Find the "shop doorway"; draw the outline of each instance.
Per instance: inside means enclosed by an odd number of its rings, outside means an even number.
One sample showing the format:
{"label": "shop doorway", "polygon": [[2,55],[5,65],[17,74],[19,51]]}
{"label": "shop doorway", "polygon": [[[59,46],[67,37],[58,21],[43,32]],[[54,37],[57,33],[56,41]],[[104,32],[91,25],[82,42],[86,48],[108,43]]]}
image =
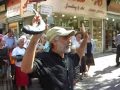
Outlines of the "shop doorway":
{"label": "shop doorway", "polygon": [[107,51],[112,50],[112,30],[106,30],[105,45],[105,47]]}
{"label": "shop doorway", "polygon": [[18,39],[19,35],[19,23],[17,22],[13,22],[15,23],[10,23],[9,25],[9,29],[13,30],[14,34]]}
{"label": "shop doorway", "polygon": [[105,45],[106,51],[111,51],[116,48],[115,42],[116,34],[117,36],[117,31],[110,30],[106,30],[106,34]]}

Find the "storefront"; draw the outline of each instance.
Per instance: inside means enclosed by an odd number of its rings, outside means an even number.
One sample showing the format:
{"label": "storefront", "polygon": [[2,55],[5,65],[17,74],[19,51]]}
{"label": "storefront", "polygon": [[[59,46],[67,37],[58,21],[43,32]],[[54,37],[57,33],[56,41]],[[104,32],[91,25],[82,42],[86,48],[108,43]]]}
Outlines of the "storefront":
{"label": "storefront", "polygon": [[[102,2],[97,1],[96,3],[92,0],[83,0],[85,1],[77,0],[64,0],[64,2],[62,2],[58,0],[48,0],[44,2],[42,2],[40,3],[39,8],[41,5],[45,5],[47,8],[43,10],[48,10],[50,11],[51,9],[48,9],[49,7],[52,7],[52,15],[53,21],[54,23],[53,24],[57,26],[61,26],[69,29],[77,29],[81,27],[81,21],[85,23],[86,30],[89,30],[92,34],[93,39],[94,39],[96,44],[96,48],[95,53],[103,52],[104,46],[103,41],[104,43],[104,37],[103,39],[104,31],[104,26],[103,21],[104,23],[104,18],[106,18],[106,1],[104,0],[99,0]],[[56,3],[59,3],[59,5],[57,4],[56,6]],[[48,16],[50,15],[45,15]]]}
{"label": "storefront", "polygon": [[105,51],[114,51],[116,49],[115,40],[117,34],[120,30],[120,15],[108,13],[108,16],[105,21]]}
{"label": "storefront", "polygon": [[9,0],[7,3],[7,11],[6,15],[7,19],[6,18],[6,23],[8,27],[8,28],[13,30],[16,37],[18,38],[19,36],[20,30],[20,26],[22,23],[22,19],[20,15],[20,8],[21,4],[19,3],[22,1],[18,0],[14,0],[16,1],[14,2],[11,0]]}
{"label": "storefront", "polygon": [[6,20],[8,29],[14,30],[13,31],[14,33],[17,38],[20,36],[20,28],[22,25],[22,21],[23,21],[21,17],[19,16],[13,16],[15,17],[7,18]]}

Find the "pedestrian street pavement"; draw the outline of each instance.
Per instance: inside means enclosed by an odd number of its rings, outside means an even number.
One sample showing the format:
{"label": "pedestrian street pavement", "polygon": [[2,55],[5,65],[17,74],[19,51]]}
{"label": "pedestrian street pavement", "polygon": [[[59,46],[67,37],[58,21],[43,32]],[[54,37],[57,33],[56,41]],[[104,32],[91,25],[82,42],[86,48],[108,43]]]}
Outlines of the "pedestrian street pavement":
{"label": "pedestrian street pavement", "polygon": [[116,55],[115,53],[109,53],[105,54],[102,54],[97,57],[95,57],[95,66],[91,66],[90,70],[88,74],[89,75],[88,77],[84,77],[83,80],[82,80],[76,84],[75,88],[73,89],[76,90],[120,90],[120,65],[119,67],[115,67],[115,63],[116,65],[115,61]]}

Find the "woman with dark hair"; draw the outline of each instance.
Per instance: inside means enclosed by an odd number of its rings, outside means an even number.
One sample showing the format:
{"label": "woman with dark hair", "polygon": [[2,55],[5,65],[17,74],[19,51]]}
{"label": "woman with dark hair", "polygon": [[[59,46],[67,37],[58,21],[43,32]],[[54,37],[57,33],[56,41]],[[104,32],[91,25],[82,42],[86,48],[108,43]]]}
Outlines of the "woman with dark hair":
{"label": "woman with dark hair", "polygon": [[87,71],[89,71],[91,65],[95,65],[93,54],[95,49],[95,43],[92,38],[91,35],[90,31],[89,33],[88,31],[88,36],[87,47],[85,53],[86,59]]}

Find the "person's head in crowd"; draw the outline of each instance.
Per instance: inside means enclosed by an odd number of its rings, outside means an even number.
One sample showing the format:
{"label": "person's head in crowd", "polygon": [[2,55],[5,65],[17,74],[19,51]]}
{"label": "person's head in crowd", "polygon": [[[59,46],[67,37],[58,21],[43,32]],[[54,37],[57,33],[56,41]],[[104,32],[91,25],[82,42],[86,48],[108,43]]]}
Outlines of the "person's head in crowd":
{"label": "person's head in crowd", "polygon": [[67,30],[61,27],[54,27],[50,29],[49,29],[46,34],[47,36],[47,38],[50,43],[51,49],[56,52],[60,54],[62,54],[66,52],[69,48],[71,44],[71,36],[75,34],[75,31],[73,30]]}
{"label": "person's head in crowd", "polygon": [[7,34],[9,38],[10,37],[13,37],[14,35],[13,30],[9,29],[8,30]]}
{"label": "person's head in crowd", "polygon": [[21,48],[23,48],[24,47],[25,39],[24,37],[20,37],[17,42],[18,46]]}
{"label": "person's head in crowd", "polygon": [[82,39],[82,35],[80,31],[78,31],[75,35],[76,39],[78,42]]}
{"label": "person's head in crowd", "polygon": [[19,37],[23,39],[24,39],[24,43],[26,43],[27,39],[27,36],[26,35],[22,35],[22,36]]}

